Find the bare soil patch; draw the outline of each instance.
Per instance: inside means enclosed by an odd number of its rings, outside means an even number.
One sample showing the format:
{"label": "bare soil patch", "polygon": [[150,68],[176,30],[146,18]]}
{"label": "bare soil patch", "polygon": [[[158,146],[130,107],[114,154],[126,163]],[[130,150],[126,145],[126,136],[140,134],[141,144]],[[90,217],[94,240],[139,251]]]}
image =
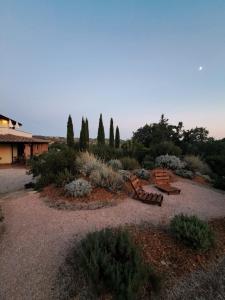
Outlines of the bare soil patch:
{"label": "bare soil patch", "polygon": [[62,188],[58,188],[52,185],[44,188],[41,193],[41,197],[43,197],[46,204],[47,204],[51,207],[59,209],[80,210],[84,209],[88,210],[97,209],[105,207],[110,207],[116,205],[126,198],[126,194],[124,192],[114,193],[102,188],[94,188],[89,196],[81,197],[76,197],[66,196]]}
{"label": "bare soil patch", "polygon": [[152,265],[158,273],[162,275],[164,284],[164,288],[170,288],[177,283],[178,280],[191,273],[198,270],[202,270],[206,271],[219,262],[225,255],[225,218],[220,219],[216,219],[209,222],[210,227],[212,228],[215,234],[215,238],[216,242],[213,248],[206,252],[200,252],[187,247],[180,242],[175,240],[168,229],[164,229],[150,226],[146,224],[142,226],[131,226],[129,230],[134,238],[135,242],[140,248],[145,261]]}

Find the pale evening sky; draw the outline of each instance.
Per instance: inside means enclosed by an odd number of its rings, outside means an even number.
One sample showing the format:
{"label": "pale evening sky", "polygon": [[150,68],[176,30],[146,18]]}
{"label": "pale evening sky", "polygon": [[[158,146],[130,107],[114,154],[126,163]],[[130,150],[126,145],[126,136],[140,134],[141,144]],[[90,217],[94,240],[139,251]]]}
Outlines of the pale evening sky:
{"label": "pale evening sky", "polygon": [[24,1],[0,0],[0,112],[22,122],[25,129],[36,134],[65,136],[68,113],[73,117],[75,136],[79,135],[80,125],[82,116],[88,116],[91,138],[96,136],[99,114],[103,113],[103,119],[107,136],[110,117],[114,117],[114,122],[119,125],[122,138],[129,138],[134,130],[145,124],[158,121],[162,112],[174,123],[184,122],[185,128],[200,126],[208,127],[211,135],[218,138],[225,137],[224,119],[225,115],[225,0],[170,0],[145,1],[141,0],[92,0],[68,1],[56,0]]}

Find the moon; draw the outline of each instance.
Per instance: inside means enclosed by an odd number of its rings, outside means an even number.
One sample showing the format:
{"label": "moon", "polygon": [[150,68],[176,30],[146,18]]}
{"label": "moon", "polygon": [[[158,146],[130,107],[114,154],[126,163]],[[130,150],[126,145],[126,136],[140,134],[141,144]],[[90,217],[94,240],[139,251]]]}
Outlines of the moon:
{"label": "moon", "polygon": [[198,68],[198,71],[202,71],[203,69],[202,65],[201,67],[200,65]]}

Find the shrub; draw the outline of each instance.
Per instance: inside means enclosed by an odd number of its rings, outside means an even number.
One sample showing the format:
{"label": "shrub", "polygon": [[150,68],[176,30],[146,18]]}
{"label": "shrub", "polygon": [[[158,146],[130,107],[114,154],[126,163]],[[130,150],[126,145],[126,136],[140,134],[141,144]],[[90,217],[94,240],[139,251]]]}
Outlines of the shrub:
{"label": "shrub", "polygon": [[100,145],[102,146],[95,145],[91,145],[90,150],[94,155],[100,159],[105,160],[103,161],[108,161],[112,159],[117,159],[123,156],[123,150],[119,148],[113,148],[108,145]]}
{"label": "shrub", "polygon": [[184,169],[179,169],[175,171],[175,174],[182,177],[190,179],[193,179],[194,177],[194,173],[192,171]]}
{"label": "shrub", "polygon": [[102,164],[101,168],[100,168],[97,170],[93,170],[90,175],[90,180],[94,186],[106,188],[112,191],[117,191],[121,189],[124,183],[124,181],[121,175],[113,170],[112,168],[107,166],[107,165]]}
{"label": "shrub", "polygon": [[153,169],[155,166],[154,159],[151,157],[153,156],[147,155],[144,157],[143,163],[142,161],[142,166],[146,169]]}
{"label": "shrub", "polygon": [[204,162],[201,160],[199,156],[190,155],[186,155],[184,158],[185,163],[186,161],[187,167],[187,168],[194,172],[198,171],[199,172],[202,174],[210,174],[210,169],[208,165]]}
{"label": "shrub", "polygon": [[108,164],[108,165],[112,167],[112,169],[116,171],[122,169],[122,163],[119,161],[121,160],[113,159],[109,161]]}
{"label": "shrub", "polygon": [[131,170],[138,169],[140,166],[137,160],[133,158],[128,157],[124,157],[120,159],[121,162],[123,166],[123,169],[127,170]]}
{"label": "shrub", "polygon": [[158,143],[156,144],[150,145],[150,152],[153,157],[156,158],[157,156],[169,154],[168,155],[180,156],[182,153],[182,151],[180,147],[176,146],[173,142],[169,141],[165,141],[165,142]]}
{"label": "shrub", "polygon": [[92,189],[92,188],[91,184],[87,181],[83,179],[77,179],[65,185],[65,190],[66,194],[75,197],[82,197],[87,196],[91,193]]}
{"label": "shrub", "polygon": [[65,170],[57,174],[56,177],[55,182],[57,187],[64,187],[65,185],[66,184],[70,182],[74,179],[74,175],[69,171],[67,170],[69,169],[65,169]]}
{"label": "shrub", "polygon": [[76,161],[77,167],[81,174],[85,176],[89,176],[90,175],[92,171],[97,170],[101,168],[103,164],[103,162],[96,158],[94,155],[87,152],[83,152],[77,157]]}
{"label": "shrub", "polygon": [[155,166],[157,167],[161,167],[170,169],[174,170],[179,169],[181,169],[185,167],[185,163],[182,162],[178,157],[171,155],[162,155],[158,157],[157,157],[155,161]]}
{"label": "shrub", "polygon": [[177,239],[181,241],[188,246],[194,249],[199,250],[207,250],[213,246],[214,242],[214,235],[210,228],[209,228],[208,224],[202,221],[195,216],[189,216],[181,214],[180,215],[176,215],[172,220],[170,224],[170,227],[172,232]]}
{"label": "shrub", "polygon": [[137,248],[126,231],[109,229],[103,229],[105,230],[88,234],[86,238],[80,243],[81,266],[87,277],[91,283],[95,292],[99,295],[109,293],[113,296],[113,299],[124,300],[140,299],[139,295],[143,288],[148,284],[150,284],[152,289],[157,290],[158,286],[158,278],[149,265],[145,264]]}
{"label": "shrub", "polygon": [[218,189],[225,190],[225,177],[219,176],[215,179],[213,186]]}
{"label": "shrub", "polygon": [[34,156],[28,163],[30,170],[29,172],[33,174],[33,176],[37,178],[36,188],[42,188],[42,187],[52,183],[56,183],[58,175],[63,172],[67,169],[71,174],[75,175],[77,171],[75,161],[76,154],[73,150],[66,147],[62,150],[58,149],[54,149],[42,154],[38,156]]}
{"label": "shrub", "polygon": [[150,178],[150,174],[149,171],[148,171],[144,169],[137,169],[139,170],[135,170],[134,173],[137,177],[141,179],[148,180]]}
{"label": "shrub", "polygon": [[119,170],[118,172],[122,177],[124,181],[128,181],[128,179],[129,179],[131,174],[130,173],[129,171],[125,170]]}

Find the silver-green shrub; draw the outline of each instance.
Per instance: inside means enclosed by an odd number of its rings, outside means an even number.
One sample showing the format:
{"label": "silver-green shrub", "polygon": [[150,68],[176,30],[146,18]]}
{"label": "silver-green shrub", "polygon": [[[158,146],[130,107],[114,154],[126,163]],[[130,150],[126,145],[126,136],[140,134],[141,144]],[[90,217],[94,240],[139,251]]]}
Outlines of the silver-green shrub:
{"label": "silver-green shrub", "polygon": [[82,197],[87,196],[91,193],[92,189],[92,188],[91,184],[87,181],[83,179],[77,179],[65,185],[65,190],[66,194],[75,197]]}
{"label": "silver-green shrub", "polygon": [[148,171],[144,169],[138,169],[134,171],[134,173],[137,177],[141,179],[148,180],[150,177],[150,175],[149,171]]}
{"label": "silver-green shrub", "polygon": [[94,186],[106,188],[112,191],[117,191],[121,189],[124,183],[124,181],[121,175],[113,170],[112,168],[107,166],[108,165],[102,165],[102,167],[101,168],[97,170],[93,170],[90,175],[90,177],[89,177],[91,182]]}
{"label": "silver-green shrub", "polygon": [[177,157],[173,155],[168,155],[162,155],[157,157],[155,161],[156,168],[157,167],[161,167],[171,169],[173,170],[180,169],[184,168],[186,165],[186,163],[182,162],[179,157]]}
{"label": "silver-green shrub", "polygon": [[193,179],[194,177],[194,173],[192,171],[184,169],[179,169],[175,171],[175,174],[182,177],[190,179]]}
{"label": "silver-green shrub", "polygon": [[111,168],[112,167],[113,170],[118,171],[116,170],[121,170],[122,168],[122,162],[121,164],[120,160],[116,159],[113,159],[109,161],[108,164]]}

